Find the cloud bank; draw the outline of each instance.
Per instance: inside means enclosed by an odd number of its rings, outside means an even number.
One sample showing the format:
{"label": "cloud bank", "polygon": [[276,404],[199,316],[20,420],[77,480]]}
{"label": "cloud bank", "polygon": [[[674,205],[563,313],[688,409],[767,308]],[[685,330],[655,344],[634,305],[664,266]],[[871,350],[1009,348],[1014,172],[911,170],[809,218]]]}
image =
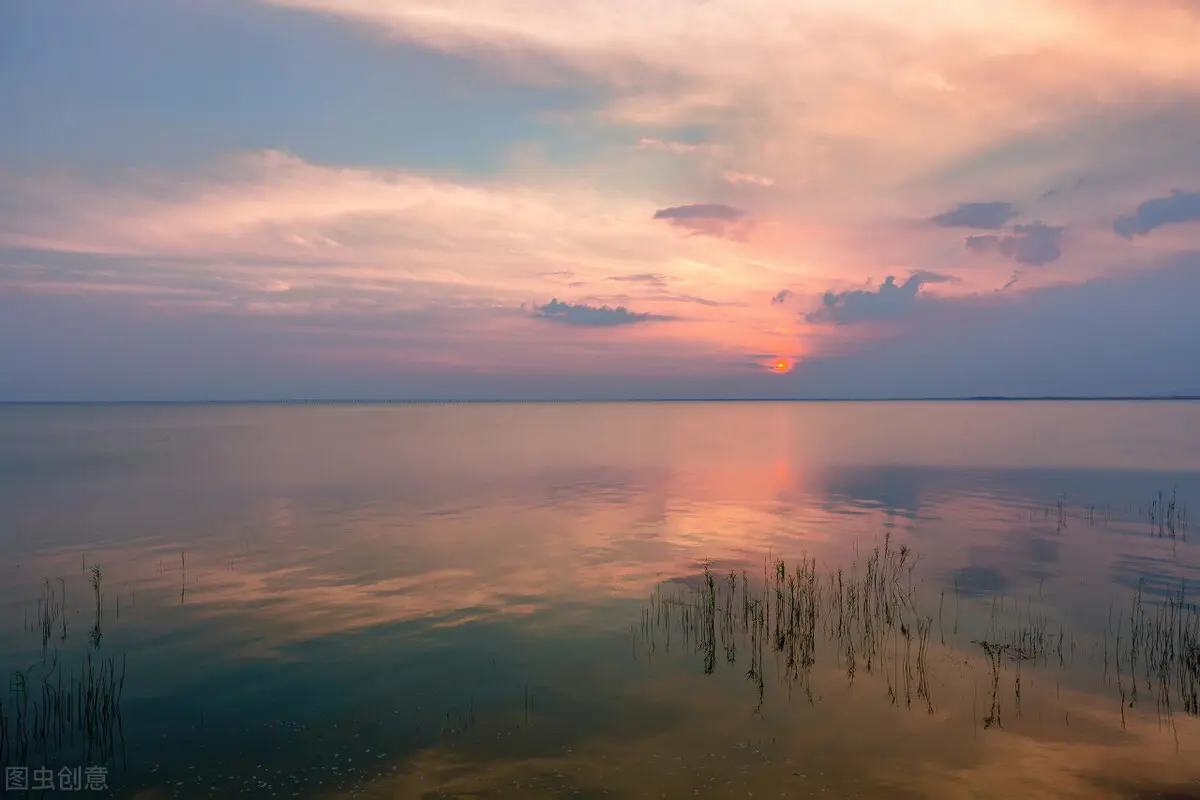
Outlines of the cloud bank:
{"label": "cloud bank", "polygon": [[930,218],[930,222],[940,227],[953,228],[998,229],[1002,228],[1019,213],[1010,202],[976,202],[959,204],[956,208]]}
{"label": "cloud bank", "polygon": [[1040,266],[1058,260],[1062,254],[1061,240],[1064,226],[1047,226],[1039,221],[1029,224],[1016,225],[1012,227],[1012,232],[1007,234],[987,234],[971,236],[966,239],[966,248],[976,253],[997,253],[1025,265],[1032,266]]}
{"label": "cloud bank", "polygon": [[826,291],[820,308],[804,316],[809,323],[832,323],[838,325],[849,325],[868,322],[894,319],[908,314],[918,305],[920,289],[927,284],[953,282],[952,277],[935,273],[919,272],[912,275],[902,284],[897,284],[894,276],[888,276],[877,290],[852,290],[840,292]]}
{"label": "cloud bank", "polygon": [[1200,221],[1200,193],[1175,190],[1169,196],[1150,199],[1141,203],[1133,214],[1120,217],[1113,224],[1114,232],[1126,239],[1147,235],[1160,227],[1188,222]]}
{"label": "cloud bank", "polygon": [[666,208],[657,210],[652,219],[664,221],[673,226],[698,234],[721,238],[741,239],[745,238],[745,227],[738,224],[747,216],[743,210],[727,205],[715,203],[699,203]]}
{"label": "cloud bank", "polygon": [[592,306],[585,304],[569,304],[555,299],[541,306],[535,306],[536,313],[532,316],[569,325],[592,327],[607,327],[624,326],[657,321],[670,321],[672,317],[658,314],[630,312],[626,307]]}

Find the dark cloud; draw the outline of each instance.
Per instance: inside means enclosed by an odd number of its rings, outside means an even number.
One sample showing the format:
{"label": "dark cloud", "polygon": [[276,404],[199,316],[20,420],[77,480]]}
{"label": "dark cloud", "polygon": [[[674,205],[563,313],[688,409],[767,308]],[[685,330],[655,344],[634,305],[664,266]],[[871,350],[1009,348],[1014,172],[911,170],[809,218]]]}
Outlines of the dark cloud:
{"label": "dark cloud", "polygon": [[1010,220],[1017,216],[1018,212],[1010,202],[976,202],[974,203],[964,203],[951,210],[930,218],[928,221],[941,227],[954,228],[968,228],[992,230],[1003,228]]}
{"label": "dark cloud", "polygon": [[824,295],[822,308],[805,315],[807,322],[820,323],[830,322],[841,325],[893,318],[909,313],[917,302],[920,289],[924,284],[954,282],[955,278],[931,272],[916,272],[902,284],[897,284],[894,276],[888,276],[876,291],[868,290],[853,290],[842,292],[829,291]]}
{"label": "dark cloud", "polygon": [[[748,358],[744,360],[720,361],[714,363],[718,366],[727,368],[743,372],[762,372],[768,369],[762,362],[762,360],[755,360]],[[773,356],[766,356],[767,359],[776,358]]]}
{"label": "dark cloud", "polygon": [[1040,266],[1058,259],[1062,256],[1061,239],[1064,226],[1047,226],[1039,221],[1029,224],[1012,226],[1012,234],[986,234],[971,236],[966,239],[966,248],[977,253],[995,252],[1025,265]]}
{"label": "dark cloud", "polygon": [[1052,187],[1039,196],[1039,200],[1046,200],[1058,196],[1064,192],[1080,190],[1086,186],[1088,181],[1087,177],[1079,177],[1068,186],[1062,187],[1058,186]]}
{"label": "dark cloud", "polygon": [[596,327],[608,327],[628,325],[646,322],[672,320],[672,317],[648,313],[631,312],[626,307],[592,306],[585,304],[572,304],[561,302],[555,298],[545,305],[535,306],[537,312],[532,316],[570,325]]}
{"label": "dark cloud", "polygon": [[849,351],[842,349],[801,363],[781,386],[791,382],[791,396],[812,397],[1123,396],[1132,395],[1200,395],[1200,372],[1179,368],[1181,364],[1200,363],[1200,317],[1193,312],[1194,298],[1200,295],[1200,256],[1200,252],[1165,259],[1157,269],[1148,264],[1131,265],[1128,273],[1079,284],[1031,289],[1021,293],[1019,302],[1009,301],[1007,293],[992,292],[958,298],[921,299],[918,311],[897,321],[895,336],[873,339]]}
{"label": "dark cloud", "polygon": [[1113,228],[1115,233],[1127,239],[1131,239],[1135,236],[1144,236],[1162,226],[1200,220],[1200,193],[1173,190],[1169,196],[1151,199],[1143,202],[1139,205],[1134,214],[1120,217],[1114,221]]}
{"label": "dark cloud", "polygon": [[741,218],[745,212],[736,208],[722,204],[702,203],[704,204],[692,204],[657,210],[653,219],[678,220],[722,220],[729,221]]}
{"label": "dark cloud", "polygon": [[785,289],[780,291],[772,297],[771,304],[784,304],[789,298],[793,296],[793,292],[789,289]]}
{"label": "dark cloud", "polygon": [[641,283],[647,284],[662,288],[666,286],[668,279],[665,275],[650,273],[643,273],[639,274],[635,274],[610,277],[606,280],[615,281]]}
{"label": "dark cloud", "polygon": [[657,220],[662,220],[676,227],[687,229],[696,234],[703,234],[717,237],[740,238],[739,231],[733,226],[745,218],[745,211],[728,205],[711,203],[701,203],[666,208],[656,211],[653,218]]}

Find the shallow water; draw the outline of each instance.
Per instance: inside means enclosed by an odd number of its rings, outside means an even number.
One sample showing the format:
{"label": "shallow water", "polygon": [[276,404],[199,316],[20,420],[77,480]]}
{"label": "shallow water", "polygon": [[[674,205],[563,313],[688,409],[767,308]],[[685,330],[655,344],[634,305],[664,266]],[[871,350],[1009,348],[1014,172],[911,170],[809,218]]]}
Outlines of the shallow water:
{"label": "shallow water", "polygon": [[[0,406],[0,655],[4,765],[27,769],[99,766],[117,796],[442,797],[820,797],[1200,796],[1200,724],[1192,696],[1200,666],[1199,613],[1191,602],[1200,562],[1188,528],[1187,504],[1200,496],[1200,403],[986,403]],[[115,668],[111,682],[79,678],[86,659]],[[72,690],[83,681],[104,692],[87,713]],[[874,551],[893,577],[863,582]]]}

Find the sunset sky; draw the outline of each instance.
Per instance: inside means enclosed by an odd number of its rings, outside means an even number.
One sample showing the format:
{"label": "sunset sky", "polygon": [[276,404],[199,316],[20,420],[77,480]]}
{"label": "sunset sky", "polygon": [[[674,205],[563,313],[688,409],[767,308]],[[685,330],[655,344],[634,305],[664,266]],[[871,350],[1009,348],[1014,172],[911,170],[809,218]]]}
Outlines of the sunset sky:
{"label": "sunset sky", "polygon": [[1200,3],[1195,0],[656,0],[37,0],[0,3],[0,399],[565,398],[1200,394]]}

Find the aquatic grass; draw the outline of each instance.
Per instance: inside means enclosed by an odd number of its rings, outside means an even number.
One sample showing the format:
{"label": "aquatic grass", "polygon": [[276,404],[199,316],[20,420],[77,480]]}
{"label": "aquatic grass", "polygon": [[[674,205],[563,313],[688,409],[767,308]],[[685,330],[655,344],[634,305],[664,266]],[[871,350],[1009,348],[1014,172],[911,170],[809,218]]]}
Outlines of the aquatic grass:
{"label": "aquatic grass", "polygon": [[95,615],[93,628],[89,633],[88,639],[93,649],[99,649],[103,637],[102,626],[102,596],[101,589],[103,577],[102,568],[98,565],[93,565],[89,577],[89,582],[93,588],[95,597]]}
{"label": "aquatic grass", "polygon": [[1061,627],[1057,635],[1051,632],[1049,619],[1043,615],[1034,615],[1030,610],[1022,624],[1019,606],[1016,627],[998,630],[998,639],[1007,646],[1006,656],[1014,662],[1029,661],[1046,663],[1051,653],[1057,652],[1062,663],[1062,645],[1065,634]]}
{"label": "aquatic grass", "polygon": [[[930,651],[934,614],[923,611],[912,577],[918,560],[908,547],[895,548],[889,535],[864,558],[856,546],[850,565],[821,570],[815,559],[803,555],[790,565],[782,559],[764,563],[761,582],[733,571],[718,581],[708,560],[703,562],[698,584],[673,590],[668,583],[656,588],[642,614],[641,638],[649,662],[661,641],[670,649],[672,633],[701,655],[705,675],[717,669],[716,648],[722,647],[727,664],[746,663],[745,677],[756,691],[756,714],[764,707],[767,657],[774,654],[777,674],[790,698],[796,690],[813,703],[812,673],[821,652],[843,671],[850,686],[865,673],[885,684],[890,702],[911,709],[915,705],[935,714]],[[1200,717],[1200,611],[1181,585],[1178,593],[1159,602],[1148,601],[1140,584],[1125,615],[1111,608],[1107,627],[1097,633],[1095,664],[1102,662],[1105,686],[1114,675],[1123,724],[1126,711],[1144,697],[1153,697],[1160,715],[1169,718],[1175,709]],[[1061,621],[1054,621],[1034,606],[1034,597],[1015,603],[1012,597],[998,596],[991,599],[990,615],[976,623],[985,633],[966,640],[981,648],[993,698],[982,728],[1002,728],[1001,675],[1011,668],[1014,711],[1020,717],[1029,668],[1067,668],[1074,660],[1076,638]],[[937,617],[942,644],[946,645],[944,589],[938,595]],[[956,575],[954,636],[959,628],[960,585]]]}
{"label": "aquatic grass", "polygon": [[61,623],[61,639],[65,639],[67,634],[65,606],[65,582],[59,577],[61,592],[56,592],[49,579],[44,579],[42,595],[37,601],[37,625],[36,630],[40,634],[43,660],[47,657],[49,649],[49,643],[57,624]]}
{"label": "aquatic grass", "polygon": [[[1158,712],[1170,718],[1177,702],[1190,716],[1200,716],[1200,607],[1188,600],[1185,583],[1181,581],[1179,592],[1158,603],[1147,604],[1141,584],[1133,596],[1128,621],[1127,651],[1123,651],[1120,645],[1122,621],[1118,623],[1117,644],[1114,652],[1123,705],[1127,699],[1131,708],[1137,704],[1139,684],[1153,694]],[[1121,656],[1124,652],[1128,665],[1129,691],[1127,696],[1121,678]]]}
{"label": "aquatic grass", "polygon": [[1003,643],[995,643],[984,640],[973,640],[973,643],[979,645],[983,650],[988,661],[990,671],[991,703],[988,716],[984,718],[984,730],[994,727],[1003,727],[999,685],[1001,668],[1004,656],[1008,655],[1011,645]]}
{"label": "aquatic grass", "polygon": [[66,676],[57,656],[34,677],[38,665],[10,674],[8,703],[0,702],[0,751],[9,763],[19,763],[34,754],[49,755],[73,744],[82,744],[89,756],[104,759],[112,756],[114,745],[123,738],[120,710],[126,673],[125,655],[94,659],[89,650],[77,670]]}
{"label": "aquatic grass", "polygon": [[[890,535],[864,559],[855,558],[849,568],[823,573],[814,558],[804,556],[792,568],[782,559],[764,563],[763,583],[757,584],[733,571],[718,582],[709,561],[703,561],[698,587],[671,594],[658,587],[643,610],[641,629],[648,661],[652,661],[660,638],[669,652],[673,629],[702,656],[704,674],[715,672],[719,645],[728,664],[736,664],[740,652],[748,654],[749,663],[745,675],[755,688],[760,711],[765,696],[765,658],[768,652],[776,655],[789,692],[798,687],[810,702],[815,701],[810,679],[820,645],[833,643],[851,684],[860,668],[871,674],[877,670],[898,675],[892,695],[910,705],[914,694],[932,711],[927,648],[932,628],[932,616],[917,617],[912,575],[916,560],[908,546],[894,548]],[[893,651],[892,662],[885,664],[889,646]],[[905,640],[901,665],[899,639]]]}
{"label": "aquatic grass", "polygon": [[1160,489],[1151,500],[1147,508],[1151,535],[1155,535],[1161,538],[1167,538],[1174,539],[1181,534],[1186,538],[1187,525],[1187,507],[1178,500],[1176,487],[1172,487],[1169,497]]}
{"label": "aquatic grass", "polygon": [[103,575],[100,565],[93,565],[89,577],[89,584],[94,588],[97,615],[101,614],[101,587]]}

